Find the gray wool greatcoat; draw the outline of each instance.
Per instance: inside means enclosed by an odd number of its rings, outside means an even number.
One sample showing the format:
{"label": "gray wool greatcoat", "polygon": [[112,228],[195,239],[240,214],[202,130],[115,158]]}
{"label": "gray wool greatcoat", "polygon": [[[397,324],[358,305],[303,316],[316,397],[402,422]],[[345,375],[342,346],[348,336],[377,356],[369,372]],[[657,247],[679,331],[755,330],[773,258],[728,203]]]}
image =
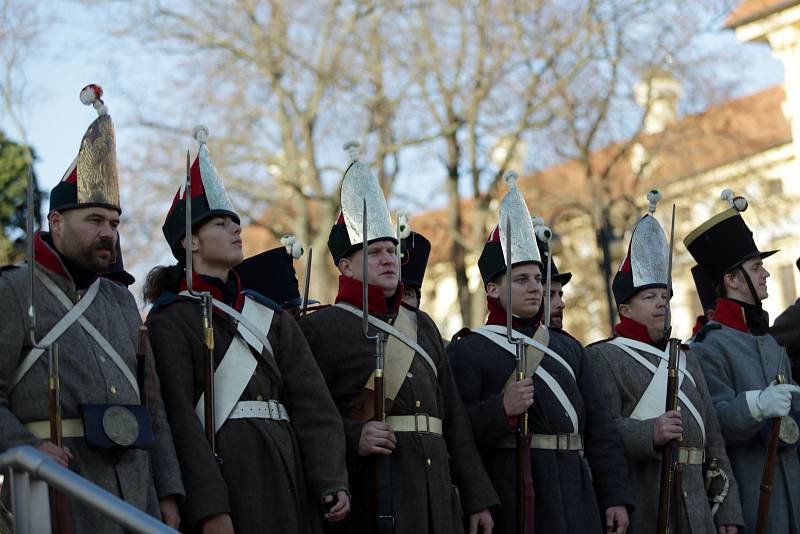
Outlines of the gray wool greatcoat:
{"label": "gray wool greatcoat", "polygon": [[[457,390],[439,332],[432,320],[423,312],[416,310],[418,329],[418,342],[434,360],[438,370],[438,378],[419,354],[414,357],[407,376],[387,415],[403,415],[425,413],[442,419],[444,436],[409,432],[396,432],[397,446],[391,455],[392,491],[396,534],[456,534],[465,532],[458,509],[466,516],[498,504],[499,500],[483,467],[473,439],[471,427]],[[372,490],[370,460],[357,454],[358,444],[364,422],[353,418],[351,412],[374,368],[375,342],[364,338],[360,318],[340,308],[330,307],[305,316],[300,323],[335,401],[343,417],[348,453],[348,469],[353,493],[352,512],[346,522],[333,531],[338,533],[367,534],[374,531],[373,517],[368,510]],[[373,314],[383,320],[393,320],[393,315]]]}
{"label": "gray wool greatcoat", "polygon": [[[655,533],[657,525],[661,459],[661,451],[653,446],[653,438],[655,419],[639,420],[630,417],[654,375],[619,348],[607,342],[601,342],[587,347],[589,367],[599,383],[620,432],[628,461],[634,493],[638,498],[635,511],[631,516],[629,534]],[[742,516],[737,487],[725,449],[725,444],[702,371],[690,350],[683,350],[687,357],[687,368],[694,378],[697,388],[687,378],[682,381],[681,389],[703,417],[706,434],[706,459],[717,458],[720,466],[730,477],[729,494],[713,518],[704,487],[703,465],[685,465],[683,475],[683,497],[681,505],[681,532],[695,534],[717,534],[716,525],[742,525]],[[684,428],[681,446],[699,448],[703,446],[701,429],[681,401]],[[642,351],[637,351],[657,367],[658,363],[656,356]]]}
{"label": "gray wool greatcoat", "polygon": [[[158,498],[174,495],[182,498],[183,488],[169,425],[166,418],[149,345],[147,349],[147,385],[155,437],[155,442],[150,451],[137,449],[110,452],[89,448],[83,438],[65,438],[64,443],[74,456],[69,465],[70,469],[132,505],[159,518]],[[9,391],[11,378],[17,366],[30,348],[27,315],[27,266],[3,271],[0,277],[0,297],[5,313],[0,325],[0,451],[24,444],[38,445],[40,441],[27,430],[23,423],[48,420],[48,368],[46,355],[41,356],[13,391]],[[58,339],[62,413],[64,419],[80,418],[79,405],[84,403],[139,404],[139,398],[120,370],[79,324],[75,323]],[[109,280],[101,279],[98,294],[84,315],[116,350],[135,375],[138,334],[141,319],[132,294],[125,288]],[[51,293],[39,282],[36,287],[36,338],[41,339],[66,312]],[[100,514],[73,500],[71,509],[76,533],[123,533],[122,529]],[[41,268],[37,268],[62,288],[74,303],[77,299],[76,287],[72,279]]]}
{"label": "gray wool greatcoat", "polygon": [[[744,533],[754,532],[766,448],[760,434],[762,427],[769,424],[770,420],[759,422],[750,414],[745,392],[763,390],[774,380],[779,370],[790,376],[790,364],[784,348],[780,346],[772,335],[757,336],[711,321],[691,347],[703,368],[719,419],[734,472],[739,483],[745,523]],[[770,503],[768,532],[776,534],[800,533],[800,465],[797,448],[781,448],[776,465],[774,486]],[[800,410],[800,398],[794,395],[792,410],[795,414]]]}

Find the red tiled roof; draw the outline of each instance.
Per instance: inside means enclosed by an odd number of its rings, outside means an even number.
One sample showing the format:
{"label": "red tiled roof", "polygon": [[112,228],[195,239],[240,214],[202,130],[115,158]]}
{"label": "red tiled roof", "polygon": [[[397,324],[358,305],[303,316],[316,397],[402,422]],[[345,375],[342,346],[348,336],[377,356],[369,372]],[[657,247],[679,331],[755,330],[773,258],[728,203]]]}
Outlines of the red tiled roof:
{"label": "red tiled roof", "polygon": [[797,0],[743,0],[731,13],[725,21],[725,27],[731,29],[764,17],[778,11],[799,3]]}
{"label": "red tiled roof", "polygon": [[[611,165],[608,184],[613,197],[622,192],[633,193],[657,186],[661,187],[784,144],[791,142],[791,129],[780,108],[785,96],[782,86],[775,86],[754,94],[719,104],[700,114],[688,116],[658,134],[637,136],[636,141],[655,155],[646,179],[638,181],[631,164],[630,153],[612,162],[623,146],[621,142],[592,153],[589,160],[593,169],[603,169]],[[538,173],[520,178],[518,187],[527,193],[529,209],[548,220],[558,208],[570,204],[588,205],[591,193],[586,184],[586,172],[581,161],[573,159],[551,167]],[[444,261],[449,256],[453,237],[450,233],[447,207],[421,213],[411,219],[411,226],[437,244],[431,254],[430,263]],[[469,198],[461,200],[463,222],[462,235],[467,234],[476,200]]]}

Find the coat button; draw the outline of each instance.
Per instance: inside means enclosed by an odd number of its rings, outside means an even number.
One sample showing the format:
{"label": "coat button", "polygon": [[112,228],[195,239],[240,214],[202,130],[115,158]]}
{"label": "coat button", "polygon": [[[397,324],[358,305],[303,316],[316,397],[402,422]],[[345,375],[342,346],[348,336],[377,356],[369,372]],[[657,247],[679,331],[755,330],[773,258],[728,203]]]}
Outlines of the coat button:
{"label": "coat button", "polygon": [[418,400],[415,403],[415,405],[418,409],[421,406],[421,402]]}
{"label": "coat button", "polygon": [[116,395],[117,393],[118,392],[116,387],[115,386],[111,386],[110,388],[110,392],[112,395]]}
{"label": "coat button", "polygon": [[429,467],[432,463],[431,459],[429,458],[427,458],[427,464]]}
{"label": "coat button", "polygon": [[407,373],[407,378],[413,378],[413,374],[410,372]]}
{"label": "coat button", "polygon": [[262,401],[263,399],[264,398],[260,395],[257,395],[256,398],[257,401]]}

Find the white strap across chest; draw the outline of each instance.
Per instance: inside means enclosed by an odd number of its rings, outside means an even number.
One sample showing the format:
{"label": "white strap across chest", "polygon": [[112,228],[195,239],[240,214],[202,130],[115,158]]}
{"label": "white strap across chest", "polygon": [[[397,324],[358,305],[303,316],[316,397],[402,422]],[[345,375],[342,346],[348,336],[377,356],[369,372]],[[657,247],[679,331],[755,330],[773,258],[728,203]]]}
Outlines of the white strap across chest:
{"label": "white strap across chest", "polygon": [[[264,347],[274,357],[274,352],[266,336],[275,311],[246,295],[243,308],[241,313],[232,307],[214,298],[212,302],[213,306],[237,322],[237,330],[248,344],[260,354]],[[186,291],[182,291],[179,295],[199,301],[199,298]],[[260,324],[266,324],[266,332],[258,326]]]}
{"label": "white strap across chest", "polygon": [[[92,283],[78,303],[74,304],[60,287],[48,277],[36,271],[38,278],[46,288],[61,304],[68,312],[43,339],[41,345],[47,346],[54,342],[76,321],[109,357],[122,373],[133,389],[137,397],[139,396],[139,389],[137,380],[130,368],[108,340],[83,315],[96,296],[101,282],[100,277]],[[19,381],[44,351],[40,347],[31,350],[23,362],[24,365],[31,358],[30,364],[19,376]],[[67,325],[65,320],[71,313],[75,313]],[[51,340],[47,339],[52,333],[56,333]],[[61,332],[54,332],[58,326]],[[65,325],[59,326],[63,320]],[[32,355],[36,350],[37,354]]]}
{"label": "white strap across chest", "polygon": [[[668,360],[661,357],[666,354],[651,346],[628,338],[616,337],[608,342],[618,347],[635,361],[644,367],[654,375],[651,381],[630,416],[632,419],[643,420],[649,419],[659,416],[665,412],[666,406],[666,389],[668,374]],[[677,397],[685,405],[700,428],[704,445],[706,442],[706,432],[703,419],[699,411],[684,392],[680,388]],[[679,354],[679,388],[681,387],[684,377],[688,378],[691,383],[695,385],[694,379],[686,367],[686,357],[682,350]],[[658,368],[634,349],[638,345],[651,348],[645,352],[659,357],[659,363]]]}
{"label": "white strap across chest", "polygon": [[[568,396],[556,379],[546,370],[540,364],[534,372],[548,387],[552,392],[564,409],[572,424],[573,428],[573,433],[578,433],[579,429],[579,425],[577,413],[573,405]],[[516,356],[516,345],[509,343],[505,335],[505,328],[503,328],[504,335],[497,334],[493,329],[489,327],[494,325],[488,325],[476,329],[472,331],[488,339],[507,351]],[[531,345],[540,350],[544,347],[546,349],[545,354],[552,357],[555,353],[554,359],[571,370],[569,366],[563,358],[547,347],[529,337],[523,335],[516,331],[513,331],[513,336],[525,339],[526,343]],[[575,377],[574,372],[570,372],[571,376]],[[529,340],[533,342],[529,344]]]}
{"label": "white strap across chest", "polygon": [[[423,358],[432,370],[434,375],[438,377],[438,371],[433,360],[427,352],[416,342],[388,323],[369,314],[368,319],[370,324],[397,339],[412,349]],[[338,302],[334,306],[345,310],[359,317],[362,317],[362,310],[343,302]]]}
{"label": "white strap across chest", "polygon": [[[617,336],[608,342],[623,349],[626,347],[634,349],[635,358],[640,358],[645,362],[649,362],[635,351],[645,352],[654,356],[667,363],[669,359],[668,352],[659,350],[651,345],[633,339]],[[684,355],[680,360],[678,372],[683,376],[689,379],[692,384],[696,387],[696,383],[694,378],[691,373],[686,370],[686,359]]]}
{"label": "white strap across chest", "polygon": [[[549,347],[526,335],[525,335],[515,330],[513,336],[524,339],[527,344],[540,350],[552,358],[564,367],[571,376],[575,379],[574,369],[557,353]],[[479,333],[482,330],[486,330],[504,337],[506,336],[506,327],[498,325],[485,325],[472,330]],[[540,325],[539,328],[547,328],[543,325]]]}
{"label": "white strap across chest", "polygon": [[[233,411],[256,370],[258,363],[248,345],[260,353],[265,346],[272,356],[272,350],[266,338],[271,326],[274,310],[257,302],[249,297],[245,297],[245,302],[241,313],[223,304],[227,308],[232,310],[240,317],[238,329],[240,336],[234,336],[225,354],[214,372],[214,406],[215,434],[222,427]],[[195,407],[195,411],[203,426],[205,426],[204,395],[202,393]],[[256,324],[261,326],[261,330],[257,329]],[[225,313],[229,311],[221,308]],[[250,328],[256,329],[254,333]]]}

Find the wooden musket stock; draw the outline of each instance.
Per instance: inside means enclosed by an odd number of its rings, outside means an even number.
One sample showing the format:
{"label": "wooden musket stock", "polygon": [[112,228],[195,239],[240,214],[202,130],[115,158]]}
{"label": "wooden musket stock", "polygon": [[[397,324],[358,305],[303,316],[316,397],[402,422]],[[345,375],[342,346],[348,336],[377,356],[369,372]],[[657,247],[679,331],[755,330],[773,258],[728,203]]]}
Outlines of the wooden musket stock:
{"label": "wooden musket stock", "polygon": [[[763,469],[757,515],[756,528],[755,530],[756,534],[763,534],[767,532],[769,508],[774,481],[774,474],[778,451],[781,417],[775,417],[771,422],[769,437],[767,447],[767,454]],[[786,377],[780,372],[776,378],[776,384],[786,384]]]}
{"label": "wooden musket stock", "polygon": [[[54,344],[48,348],[49,369],[48,386],[48,397],[50,432],[50,441],[58,447],[62,447],[62,424],[60,398],[59,364],[58,345]],[[50,486],[49,491],[51,522],[52,532],[56,534],[70,534],[74,532],[70,505],[68,497]]]}
{"label": "wooden musket stock", "polygon": [[[681,466],[678,462],[678,440],[673,440],[663,446],[661,454],[661,470],[657,530],[658,534],[677,534],[680,520],[679,507],[681,491],[680,485],[682,481]],[[676,339],[669,339],[669,348],[668,372],[666,402],[666,411],[673,411],[679,409],[678,402],[679,385],[678,372],[678,360],[680,352],[680,341]]]}

